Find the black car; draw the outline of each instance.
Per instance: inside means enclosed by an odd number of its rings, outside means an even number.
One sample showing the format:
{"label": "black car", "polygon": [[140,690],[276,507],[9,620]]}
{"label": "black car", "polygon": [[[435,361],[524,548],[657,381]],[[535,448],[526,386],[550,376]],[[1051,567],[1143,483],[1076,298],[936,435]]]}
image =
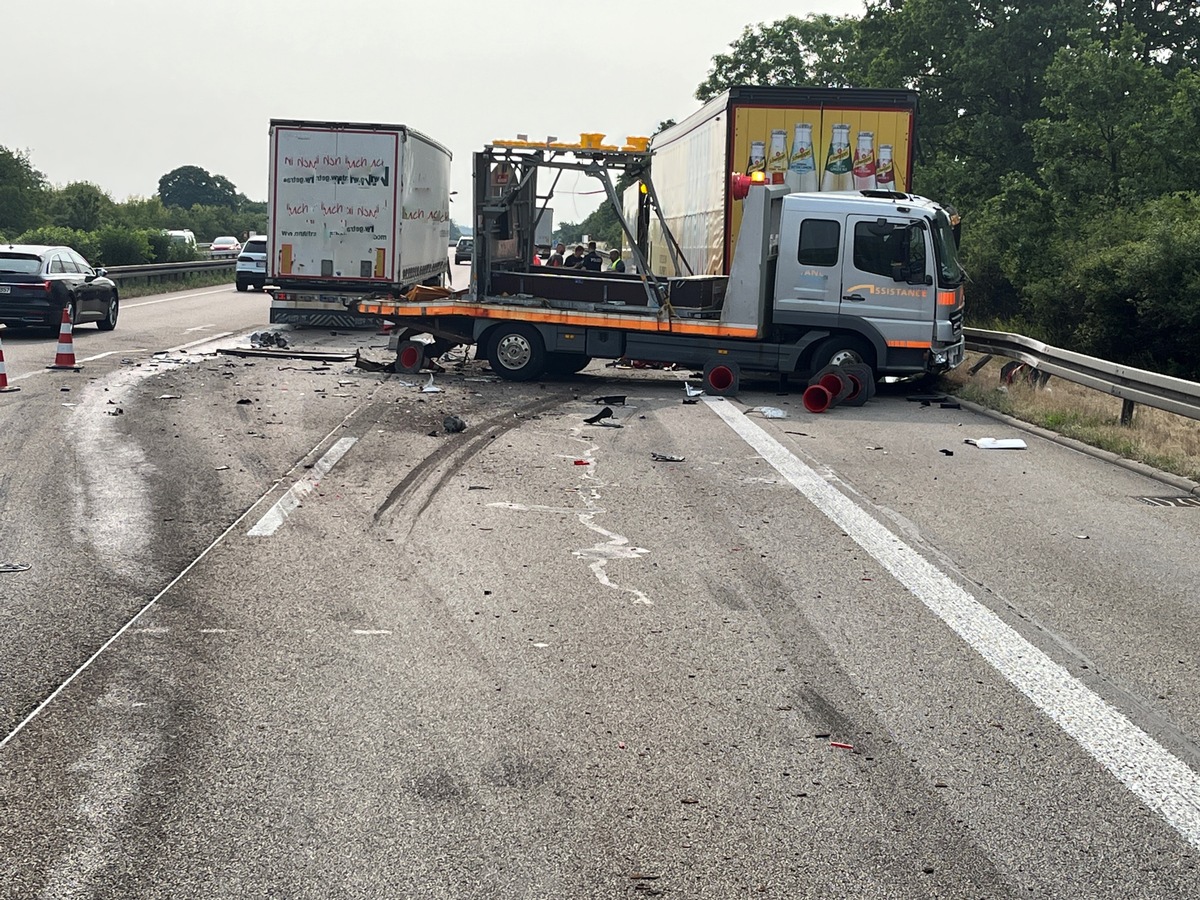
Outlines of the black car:
{"label": "black car", "polygon": [[11,327],[38,326],[57,332],[61,325],[64,307],[69,310],[72,323],[95,322],[100,330],[109,331],[115,328],[119,310],[117,285],[107,277],[104,269],[93,269],[82,256],[69,247],[52,246],[0,244],[0,321]]}

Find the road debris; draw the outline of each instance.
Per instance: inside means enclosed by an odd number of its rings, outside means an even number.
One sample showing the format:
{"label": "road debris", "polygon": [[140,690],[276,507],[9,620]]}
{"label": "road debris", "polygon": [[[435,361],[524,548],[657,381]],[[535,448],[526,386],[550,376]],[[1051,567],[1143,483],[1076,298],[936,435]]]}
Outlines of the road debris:
{"label": "road debris", "polygon": [[0,573],[17,573],[26,571],[31,568],[31,564],[7,563],[0,563]]}
{"label": "road debris", "polygon": [[681,462],[685,461],[685,457],[652,452],[651,457],[653,461],[670,462]]}
{"label": "road debris", "polygon": [[429,378],[427,383],[421,387],[421,393],[434,393],[441,392],[444,390],[434,384],[434,374],[430,373]]}
{"label": "road debris", "polygon": [[752,411],[758,411],[765,419],[783,419],[787,417],[786,412],[780,408],[768,406],[755,407]]}
{"label": "road debris", "polygon": [[607,405],[626,405],[626,395],[608,395],[594,398],[593,402],[598,405],[602,404]]}
{"label": "road debris", "polygon": [[106,410],[106,414],[112,416],[119,416],[124,414],[124,409],[120,407],[116,407],[111,410]]}
{"label": "road debris", "polygon": [[850,750],[854,750],[854,746],[849,743],[834,741],[830,741],[829,746],[833,748]]}
{"label": "road debris", "polygon": [[446,415],[443,420],[443,428],[448,433],[459,433],[466,429],[466,422],[460,417],[453,415]]}
{"label": "road debris", "polygon": [[167,394],[163,394],[156,399],[163,400],[171,400],[182,399],[181,395]]}
{"label": "road debris", "polygon": [[243,398],[236,401],[236,405],[251,405],[254,401],[247,398]]}
{"label": "road debris", "polygon": [[1015,438],[1005,439],[999,439],[988,437],[976,439],[964,439],[965,444],[976,446],[980,449],[1027,449],[1027,445],[1024,440]]}
{"label": "road debris", "polygon": [[223,465],[215,467],[215,471],[225,471],[231,468],[227,465]]}
{"label": "road debris", "polygon": [[693,387],[690,382],[684,381],[685,395],[690,398],[698,397],[703,395],[704,391],[701,389]]}
{"label": "road debris", "polygon": [[946,456],[954,456],[954,452],[950,450],[946,449],[942,449],[938,452]]}
{"label": "road debris", "polygon": [[934,403],[939,403],[950,402],[951,398],[943,394],[918,394],[906,396],[906,400],[910,402],[918,402],[925,406]]}
{"label": "road debris", "polygon": [[586,466],[591,465],[589,461],[585,459],[575,459],[572,465],[579,466]]}

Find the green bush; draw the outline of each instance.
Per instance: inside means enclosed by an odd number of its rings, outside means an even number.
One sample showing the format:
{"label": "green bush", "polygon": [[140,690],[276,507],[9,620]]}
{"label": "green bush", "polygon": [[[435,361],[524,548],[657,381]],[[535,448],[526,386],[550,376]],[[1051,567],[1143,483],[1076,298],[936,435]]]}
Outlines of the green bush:
{"label": "green bush", "polygon": [[153,255],[147,231],[126,229],[112,226],[106,226],[95,233],[99,249],[100,264],[107,266],[141,265],[152,261]]}
{"label": "green bush", "polygon": [[85,232],[60,226],[43,226],[21,233],[14,242],[19,243],[37,245],[62,245],[70,247],[78,252],[93,265],[99,264],[100,248],[94,232]]}

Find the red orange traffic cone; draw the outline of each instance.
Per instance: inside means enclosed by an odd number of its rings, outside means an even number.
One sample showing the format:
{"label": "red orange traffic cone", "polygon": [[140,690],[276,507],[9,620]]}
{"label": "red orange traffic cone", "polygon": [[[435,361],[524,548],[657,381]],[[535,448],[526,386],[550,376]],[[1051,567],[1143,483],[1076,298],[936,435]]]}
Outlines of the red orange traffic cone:
{"label": "red orange traffic cone", "polygon": [[67,370],[79,371],[81,367],[76,364],[72,335],[72,325],[69,306],[64,306],[55,360],[54,364],[47,367],[48,369]]}
{"label": "red orange traffic cone", "polygon": [[[6,373],[2,342],[0,342],[0,393],[7,392],[12,392],[19,391],[20,387],[10,387],[8,381]],[[0,324],[0,331],[2,331],[4,326]]]}

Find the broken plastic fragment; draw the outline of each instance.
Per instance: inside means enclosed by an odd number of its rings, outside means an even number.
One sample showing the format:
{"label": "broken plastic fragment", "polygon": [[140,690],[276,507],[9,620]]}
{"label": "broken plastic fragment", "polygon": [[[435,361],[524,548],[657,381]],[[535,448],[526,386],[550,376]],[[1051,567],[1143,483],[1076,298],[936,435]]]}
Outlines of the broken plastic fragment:
{"label": "broken plastic fragment", "polygon": [[434,376],[431,372],[428,382],[421,388],[421,393],[429,393],[442,392],[442,389],[434,385]]}
{"label": "broken plastic fragment", "polygon": [[607,405],[601,411],[594,415],[584,419],[584,423],[594,425],[599,424],[601,420],[612,417],[614,412]]}
{"label": "broken plastic fragment", "polygon": [[651,455],[652,461],[675,462],[681,462],[685,461],[685,458],[681,456],[676,456],[653,452],[652,451]]}
{"label": "broken plastic fragment", "polygon": [[0,563],[0,573],[14,573],[26,571],[31,568],[31,564]]}
{"label": "broken plastic fragment", "polygon": [[781,419],[786,418],[786,412],[780,408],[768,406],[764,406],[755,408],[764,418],[771,419]]}
{"label": "broken plastic fragment", "polygon": [[687,397],[698,397],[704,394],[703,390],[693,387],[690,383],[685,381],[684,385],[685,389],[685,393]]}
{"label": "broken plastic fragment", "polygon": [[987,437],[976,439],[965,439],[964,443],[978,447],[980,449],[1026,449],[1027,445],[1025,441],[1021,439],[1012,438],[1008,439],[999,439]]}

